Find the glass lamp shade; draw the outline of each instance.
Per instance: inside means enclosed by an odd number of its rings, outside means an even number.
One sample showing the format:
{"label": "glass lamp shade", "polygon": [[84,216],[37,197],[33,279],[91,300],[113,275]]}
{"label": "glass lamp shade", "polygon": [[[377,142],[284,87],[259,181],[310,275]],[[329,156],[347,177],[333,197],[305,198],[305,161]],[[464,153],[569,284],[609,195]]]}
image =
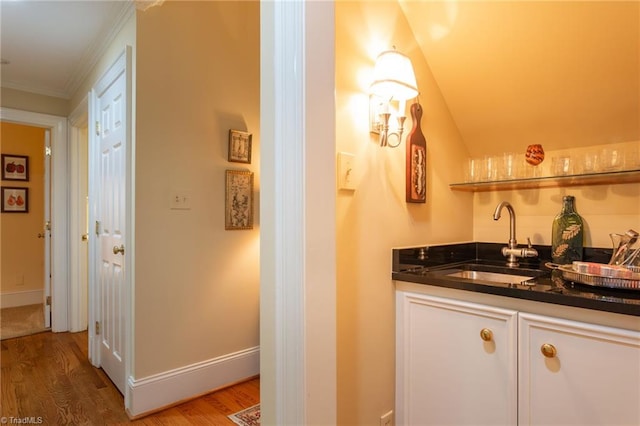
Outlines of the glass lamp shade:
{"label": "glass lamp shade", "polygon": [[373,81],[370,87],[371,94],[378,96],[384,99],[405,100],[412,99],[418,95],[416,79],[410,58],[403,54],[394,50],[391,50],[380,53],[376,60],[373,76]]}

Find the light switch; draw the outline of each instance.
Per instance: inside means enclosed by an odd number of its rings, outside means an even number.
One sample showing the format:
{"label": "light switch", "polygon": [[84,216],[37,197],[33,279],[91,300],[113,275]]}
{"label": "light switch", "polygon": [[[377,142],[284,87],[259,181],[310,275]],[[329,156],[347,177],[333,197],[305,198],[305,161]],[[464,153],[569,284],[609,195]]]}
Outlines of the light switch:
{"label": "light switch", "polygon": [[170,205],[170,209],[179,210],[191,210],[191,196],[190,191],[179,190],[175,190],[171,192]]}
{"label": "light switch", "polygon": [[356,188],[355,176],[354,172],[355,156],[352,154],[344,152],[338,152],[338,188],[344,190],[355,190]]}

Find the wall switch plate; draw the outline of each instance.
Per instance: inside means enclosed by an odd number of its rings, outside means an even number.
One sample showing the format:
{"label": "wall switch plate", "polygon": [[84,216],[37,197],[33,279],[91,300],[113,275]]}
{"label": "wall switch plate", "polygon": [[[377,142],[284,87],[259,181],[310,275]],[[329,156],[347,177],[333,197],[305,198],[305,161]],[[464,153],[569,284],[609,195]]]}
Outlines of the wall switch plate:
{"label": "wall switch plate", "polygon": [[344,152],[338,152],[338,189],[347,190],[355,190],[356,186],[354,168],[355,160],[355,156],[352,154]]}
{"label": "wall switch plate", "polygon": [[191,210],[191,196],[190,191],[179,190],[175,190],[171,192],[170,199],[170,209],[177,210]]}
{"label": "wall switch plate", "polygon": [[393,413],[393,409],[382,416],[380,418],[380,426],[393,426],[393,422],[394,418]]}

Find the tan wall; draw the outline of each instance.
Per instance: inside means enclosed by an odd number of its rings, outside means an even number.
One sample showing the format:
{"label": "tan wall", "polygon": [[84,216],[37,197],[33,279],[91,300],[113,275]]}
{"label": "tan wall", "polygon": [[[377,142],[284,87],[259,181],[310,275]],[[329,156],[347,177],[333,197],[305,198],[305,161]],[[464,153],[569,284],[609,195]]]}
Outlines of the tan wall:
{"label": "tan wall", "polygon": [[[260,118],[259,89],[259,2],[179,2],[169,1],[137,15],[137,119],[135,166],[136,170],[135,257],[135,377],[143,377],[259,345],[259,214],[254,206],[254,230],[224,231],[225,169],[248,170],[255,172],[255,207],[259,202]],[[228,129],[247,130],[253,134],[252,164],[227,163]],[[169,210],[171,190],[187,191],[191,197],[191,210]]]}
{"label": "tan wall", "polygon": [[20,110],[60,116],[67,116],[70,112],[68,100],[60,98],[37,94],[4,87],[0,89],[0,106]]}
{"label": "tan wall", "polygon": [[[394,407],[395,365],[395,328],[394,287],[391,277],[391,247],[472,239],[472,194],[450,192],[448,183],[461,179],[460,161],[468,155],[428,66],[418,49],[403,14],[395,2],[336,2],[336,150],[356,154],[354,171],[358,184],[355,192],[339,191],[337,200],[338,302],[338,413],[339,425],[378,424],[380,416]],[[417,76],[420,93],[420,102],[424,110],[422,125],[427,141],[427,204],[406,204],[405,199],[405,145],[395,149],[379,147],[375,137],[370,137],[368,129],[368,86],[376,54],[393,46],[411,57]]]}
{"label": "tan wall", "polygon": [[2,180],[2,187],[15,187],[28,188],[28,213],[1,213],[1,242],[2,246],[1,271],[1,289],[2,294],[44,289],[44,239],[38,238],[37,234],[43,232],[44,214],[44,138],[45,130],[41,128],[2,122],[0,126],[1,131],[0,142],[1,150],[3,154],[25,155],[29,157],[29,182]]}

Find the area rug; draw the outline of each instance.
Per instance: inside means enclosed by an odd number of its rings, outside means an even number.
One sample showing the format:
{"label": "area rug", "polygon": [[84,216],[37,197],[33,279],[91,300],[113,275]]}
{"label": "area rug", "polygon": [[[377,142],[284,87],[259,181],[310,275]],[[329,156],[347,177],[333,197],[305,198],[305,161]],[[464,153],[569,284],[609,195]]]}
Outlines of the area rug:
{"label": "area rug", "polygon": [[23,306],[0,309],[0,339],[3,340],[11,338],[24,336],[41,332],[45,330],[44,323],[44,315],[43,304],[36,304]]}
{"label": "area rug", "polygon": [[253,406],[228,416],[230,420],[231,420],[238,425],[243,426],[255,426],[260,425],[260,404],[258,404]]}

